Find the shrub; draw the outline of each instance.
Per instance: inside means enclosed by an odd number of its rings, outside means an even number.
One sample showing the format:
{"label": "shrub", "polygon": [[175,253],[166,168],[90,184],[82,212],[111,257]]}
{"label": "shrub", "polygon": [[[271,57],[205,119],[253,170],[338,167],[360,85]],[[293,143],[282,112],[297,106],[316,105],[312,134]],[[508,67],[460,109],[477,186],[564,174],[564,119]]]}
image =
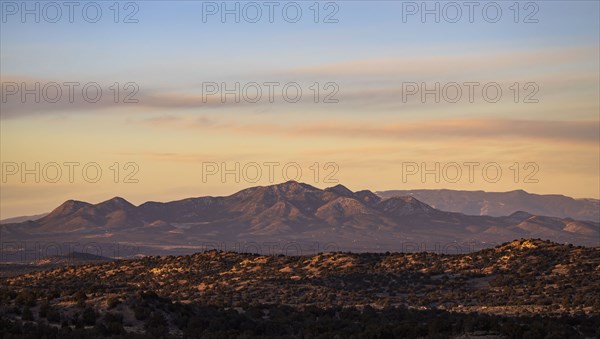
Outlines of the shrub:
{"label": "shrub", "polygon": [[96,320],[96,313],[91,307],[87,307],[84,311],[82,315],[82,319],[85,325],[90,326],[95,324]]}
{"label": "shrub", "polygon": [[50,307],[47,313],[47,320],[52,323],[60,323],[61,319],[60,313],[55,309]]}
{"label": "shrub", "polygon": [[24,306],[21,314],[22,320],[27,321],[32,321],[33,319],[33,315],[29,307],[28,306]]}
{"label": "shrub", "polygon": [[119,298],[117,297],[109,297],[107,300],[107,305],[108,309],[111,309],[116,307],[120,302]]}

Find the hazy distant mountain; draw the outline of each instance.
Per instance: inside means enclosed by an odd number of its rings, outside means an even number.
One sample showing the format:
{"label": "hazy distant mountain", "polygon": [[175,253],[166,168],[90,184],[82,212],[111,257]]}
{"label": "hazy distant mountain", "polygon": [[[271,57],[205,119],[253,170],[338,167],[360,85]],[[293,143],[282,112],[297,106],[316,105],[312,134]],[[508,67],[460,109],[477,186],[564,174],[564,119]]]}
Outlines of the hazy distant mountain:
{"label": "hazy distant mountain", "polygon": [[41,218],[47,215],[49,213],[45,213],[41,214],[28,216],[21,216],[10,218],[8,218],[0,220],[0,224],[4,224],[17,223],[24,222],[30,220],[36,220]]}
{"label": "hazy distant mountain", "polygon": [[226,197],[199,197],[164,203],[148,202],[136,207],[125,200],[117,197],[95,205],[83,202],[69,200],[41,219],[27,222],[5,225],[2,234],[5,241],[25,240],[31,242],[67,241],[136,244],[138,253],[193,252],[205,243],[274,243],[280,246],[289,242],[332,244],[338,250],[370,251],[403,250],[403,244],[463,243],[472,242],[486,247],[520,238],[541,238],[580,245],[599,246],[600,227],[598,223],[541,216],[520,212],[501,217],[475,216],[443,211],[432,207],[411,196],[381,198],[369,191],[353,192],[341,185],[322,190],[306,184],[291,181],[277,185],[249,188]]}
{"label": "hazy distant mountain", "polygon": [[600,222],[600,200],[594,199],[576,199],[562,195],[543,195],[533,194],[520,190],[504,192],[464,191],[442,189],[440,190],[392,190],[376,192],[380,197],[387,198],[398,196],[412,196],[424,202],[437,209],[474,215],[506,216],[518,211],[526,211],[532,214],[591,221]]}

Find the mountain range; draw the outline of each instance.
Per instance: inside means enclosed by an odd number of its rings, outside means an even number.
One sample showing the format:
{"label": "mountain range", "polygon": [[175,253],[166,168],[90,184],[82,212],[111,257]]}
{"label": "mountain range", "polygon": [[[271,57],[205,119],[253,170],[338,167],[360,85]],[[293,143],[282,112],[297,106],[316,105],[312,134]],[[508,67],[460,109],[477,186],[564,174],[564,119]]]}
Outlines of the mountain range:
{"label": "mountain range", "polygon": [[522,190],[517,190],[505,192],[466,191],[442,189],[422,189],[420,190],[392,190],[375,192],[382,198],[388,198],[396,196],[411,196],[435,208],[446,211],[455,212],[471,215],[505,216],[521,210],[537,215],[543,215],[555,217],[600,222],[600,199],[576,199],[567,196],[555,194],[542,195],[529,193]]}
{"label": "mountain range", "polygon": [[[169,202],[148,202],[135,206],[119,196],[97,204],[71,200],[67,201],[40,219],[2,225],[1,236],[4,242],[16,244],[23,242],[43,244],[35,248],[42,251],[45,244],[76,243],[80,246],[93,246],[100,248],[94,254],[112,256],[116,245],[120,245],[118,256],[134,256],[138,254],[166,254],[189,253],[208,248],[257,252],[273,251],[302,253],[308,251],[342,250],[362,252],[369,251],[430,251],[465,252],[521,238],[541,238],[563,243],[590,246],[600,246],[600,223],[545,216],[519,211],[506,216],[479,216],[439,210],[410,195],[384,198],[367,190],[353,192],[342,185],[321,189],[302,183],[291,181],[280,184],[248,188],[226,197],[198,197]],[[83,251],[80,247],[68,250]]]}

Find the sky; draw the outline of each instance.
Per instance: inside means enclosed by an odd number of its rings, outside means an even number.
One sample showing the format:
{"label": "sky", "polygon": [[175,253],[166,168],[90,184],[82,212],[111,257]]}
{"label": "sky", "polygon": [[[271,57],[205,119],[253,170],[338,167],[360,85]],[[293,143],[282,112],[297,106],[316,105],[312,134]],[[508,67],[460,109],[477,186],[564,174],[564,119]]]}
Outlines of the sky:
{"label": "sky", "polygon": [[423,188],[498,191],[521,189],[537,194],[562,194],[578,198],[600,198],[600,6],[598,1],[498,1],[494,2],[378,1],[215,2],[205,1],[102,1],[62,2],[1,0],[0,5],[0,75],[2,86],[0,117],[0,219],[47,212],[70,198],[95,203],[120,195],[135,204],[210,195],[228,195],[247,187],[297,180],[322,188],[341,183],[353,190],[419,189]]}

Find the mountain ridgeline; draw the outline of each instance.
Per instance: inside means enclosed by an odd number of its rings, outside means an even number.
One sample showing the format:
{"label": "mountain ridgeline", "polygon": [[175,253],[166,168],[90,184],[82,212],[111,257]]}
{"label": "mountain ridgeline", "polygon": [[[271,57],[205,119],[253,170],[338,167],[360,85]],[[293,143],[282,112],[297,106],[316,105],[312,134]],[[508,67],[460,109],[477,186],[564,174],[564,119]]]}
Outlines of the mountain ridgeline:
{"label": "mountain ridgeline", "polygon": [[435,208],[446,211],[457,212],[472,215],[506,216],[521,210],[537,215],[542,215],[588,221],[600,222],[600,199],[576,199],[567,196],[554,194],[542,195],[529,193],[522,190],[517,190],[506,192],[465,191],[442,189],[421,189],[419,190],[392,190],[376,192],[381,198],[388,198],[396,196],[411,196],[424,202]]}
{"label": "mountain ridgeline", "polygon": [[215,245],[230,243],[258,244],[271,243],[281,251],[286,244],[310,244],[315,251],[321,250],[326,243],[331,249],[363,252],[402,251],[405,244],[418,245],[414,250],[432,250],[431,244],[475,244],[474,247],[489,247],[519,238],[542,238],[561,243],[589,246],[600,246],[600,225],[596,222],[535,215],[522,211],[499,217],[471,215],[438,210],[412,196],[396,196],[383,198],[368,190],[353,192],[340,184],[323,190],[306,184],[290,181],[281,184],[248,188],[226,197],[201,197],[169,202],[148,202],[135,206],[119,196],[97,204],[69,200],[42,218],[32,221],[3,225],[2,234],[4,241],[55,242],[75,241],[82,242],[136,244],[136,254],[161,254],[190,253],[205,249],[207,244]]}

